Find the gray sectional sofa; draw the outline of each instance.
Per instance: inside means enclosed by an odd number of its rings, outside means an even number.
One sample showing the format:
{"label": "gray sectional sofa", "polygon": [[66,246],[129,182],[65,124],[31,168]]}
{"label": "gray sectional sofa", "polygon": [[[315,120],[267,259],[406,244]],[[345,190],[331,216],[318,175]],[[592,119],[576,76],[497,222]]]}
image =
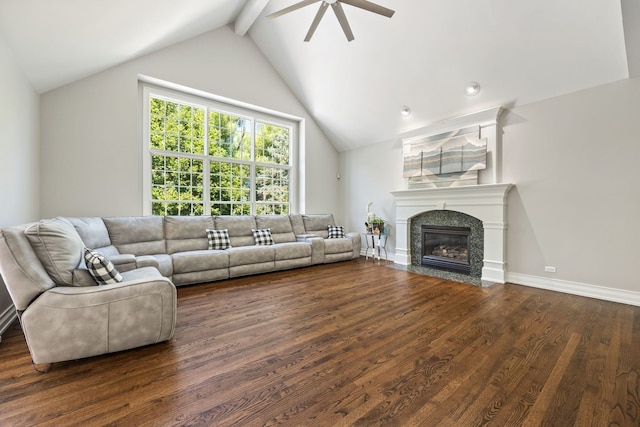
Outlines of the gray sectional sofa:
{"label": "gray sectional sofa", "polygon": [[[207,282],[255,274],[354,259],[360,256],[361,237],[356,233],[346,233],[344,238],[328,239],[328,225],[336,226],[332,214],[317,214],[311,215],[217,216],[170,216],[83,218],[68,218],[87,247],[96,250],[109,258],[120,272],[147,266],[156,267],[163,276],[170,278],[176,286]],[[208,250],[207,229],[228,230],[231,247],[224,250]],[[256,246],[252,231],[255,229],[270,229],[274,244],[266,246]]]}
{"label": "gray sectional sofa", "polygon": [[[0,273],[18,313],[34,364],[47,364],[123,350],[168,340],[173,336],[176,312],[176,286],[201,283],[261,273],[354,259],[360,256],[361,237],[356,233],[346,233],[344,237],[329,238],[329,226],[336,226],[332,214],[312,215],[258,216],[142,217],[93,217],[59,218],[3,229],[0,234]],[[110,261],[120,274],[121,282],[99,286],[84,261],[85,248],[91,249]],[[230,246],[226,249],[211,249],[206,230],[227,230]],[[256,245],[254,230],[269,229],[273,245]]]}

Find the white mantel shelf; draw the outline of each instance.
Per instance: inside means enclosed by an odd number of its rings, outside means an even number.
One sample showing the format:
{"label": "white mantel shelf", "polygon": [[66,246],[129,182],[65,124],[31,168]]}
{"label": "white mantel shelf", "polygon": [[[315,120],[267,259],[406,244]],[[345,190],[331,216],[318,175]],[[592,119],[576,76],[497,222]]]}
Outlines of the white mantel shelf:
{"label": "white mantel shelf", "polygon": [[396,206],[396,229],[397,233],[396,250],[396,263],[408,266],[411,262],[409,235],[410,231],[409,222],[412,217],[424,212],[435,210],[450,210],[464,213],[482,220],[484,231],[484,262],[481,279],[486,282],[505,283],[506,269],[506,218],[507,194],[514,184],[506,183],[440,188],[401,190],[391,192],[395,198]]}

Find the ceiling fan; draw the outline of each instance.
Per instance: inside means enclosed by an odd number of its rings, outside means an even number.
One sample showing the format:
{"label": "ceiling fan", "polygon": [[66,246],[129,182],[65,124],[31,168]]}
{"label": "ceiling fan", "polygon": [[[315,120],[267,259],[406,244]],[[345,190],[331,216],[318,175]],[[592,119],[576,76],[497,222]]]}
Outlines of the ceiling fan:
{"label": "ceiling fan", "polygon": [[349,42],[355,39],[341,4],[343,3],[391,18],[394,13],[394,11],[366,0],[303,0],[281,10],[268,15],[269,18],[274,18],[288,13],[317,2],[321,2],[320,7],[314,19],[304,40],[306,43],[310,40],[330,4]]}

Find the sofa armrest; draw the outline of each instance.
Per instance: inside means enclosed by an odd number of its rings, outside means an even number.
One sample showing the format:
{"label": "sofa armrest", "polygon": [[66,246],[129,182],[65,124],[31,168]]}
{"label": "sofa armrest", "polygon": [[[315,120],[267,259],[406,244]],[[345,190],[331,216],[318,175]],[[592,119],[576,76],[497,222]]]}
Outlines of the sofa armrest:
{"label": "sofa armrest", "polygon": [[313,265],[325,263],[324,262],[325,251],[324,246],[324,240],[322,237],[315,234],[301,234],[296,236],[297,242],[305,242],[311,244],[312,253],[311,254],[311,264]]}
{"label": "sofa armrest", "polygon": [[361,237],[360,233],[349,232],[351,233],[346,233],[345,237],[349,238],[352,241],[353,245],[353,254],[352,259],[356,259],[360,257],[361,248],[362,244]]}
{"label": "sofa armrest", "polygon": [[135,258],[135,261],[137,268],[152,267],[153,267],[159,270],[159,263],[157,259],[153,256],[151,255],[142,255],[144,256],[139,256]]}
{"label": "sofa armrest", "polygon": [[120,272],[129,271],[137,268],[136,263],[136,259],[135,255],[131,254],[116,254],[107,256],[109,260],[113,263],[116,269]]}
{"label": "sofa armrest", "polygon": [[296,240],[300,242],[305,242],[309,240],[307,239],[318,238],[322,238],[322,237],[316,234],[299,234],[297,235],[296,236]]}

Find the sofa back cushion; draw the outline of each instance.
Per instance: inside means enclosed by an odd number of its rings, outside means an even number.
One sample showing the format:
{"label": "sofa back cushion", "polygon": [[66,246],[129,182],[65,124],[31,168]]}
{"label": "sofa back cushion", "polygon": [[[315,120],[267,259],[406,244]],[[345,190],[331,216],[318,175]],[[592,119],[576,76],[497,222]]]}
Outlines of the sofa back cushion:
{"label": "sofa back cushion", "polygon": [[30,225],[7,228],[0,231],[0,272],[16,309],[23,312],[31,302],[39,295],[56,285],[42,265],[29,241],[24,233],[24,229]]}
{"label": "sofa back cushion", "polygon": [[214,228],[214,221],[212,216],[165,216],[164,222],[167,252],[169,254],[180,252],[200,250],[206,250],[208,247],[208,242],[206,230]]}
{"label": "sofa back cushion", "polygon": [[231,242],[231,246],[235,248],[243,246],[254,246],[255,244],[252,229],[257,229],[256,221],[254,216],[216,216],[214,220],[215,225],[215,229],[220,230],[227,229]]}
{"label": "sofa back cushion", "polygon": [[258,229],[270,229],[271,235],[274,243],[296,242],[296,237],[293,231],[292,225],[288,215],[260,215],[256,217],[256,224]]}
{"label": "sofa back cushion", "polygon": [[73,272],[82,262],[84,243],[72,224],[66,219],[59,217],[53,219],[45,220],[35,223],[26,228],[24,232],[41,264],[54,282],[58,285],[73,285]]}
{"label": "sofa back cushion", "polygon": [[320,236],[324,238],[328,238],[328,225],[335,226],[334,218],[332,214],[304,214],[302,215],[305,228],[307,234],[314,234]]}
{"label": "sofa back cushion", "polygon": [[98,217],[67,217],[66,219],[73,225],[86,247],[96,251],[105,256],[109,257],[114,255],[118,255],[118,250],[111,243],[108,231],[102,218]]}
{"label": "sofa back cushion", "polygon": [[142,217],[105,217],[103,220],[107,228],[112,243],[118,250],[122,254],[146,255],[163,254],[167,254],[164,233],[164,228],[163,217],[159,216],[146,216]]}
{"label": "sofa back cushion", "polygon": [[301,214],[290,214],[289,217],[292,227],[293,233],[297,236],[306,234],[306,231],[304,225],[303,219]]}

